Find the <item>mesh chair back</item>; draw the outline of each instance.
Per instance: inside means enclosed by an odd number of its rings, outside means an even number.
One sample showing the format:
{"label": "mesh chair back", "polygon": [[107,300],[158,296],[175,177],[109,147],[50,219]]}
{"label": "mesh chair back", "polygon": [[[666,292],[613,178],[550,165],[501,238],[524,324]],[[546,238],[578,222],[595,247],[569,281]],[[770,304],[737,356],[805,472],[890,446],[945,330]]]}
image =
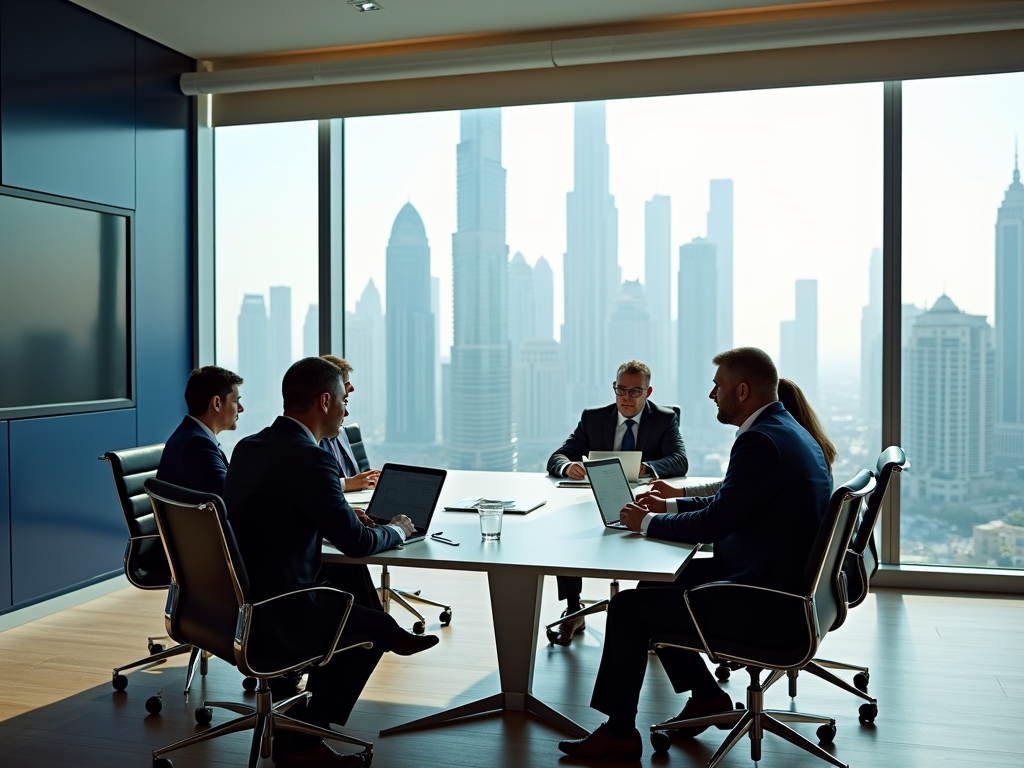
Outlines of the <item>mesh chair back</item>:
{"label": "mesh chair back", "polygon": [[196,492],[154,479],[145,482],[145,489],[150,498],[172,573],[172,584],[166,613],[168,633],[177,641],[191,643],[235,665],[233,642],[240,609],[248,591],[247,577],[228,522],[223,501],[215,495]]}
{"label": "mesh chair back", "polygon": [[876,488],[867,499],[863,517],[852,540],[850,550],[862,555],[867,549],[892,477],[895,472],[901,472],[907,463],[907,459],[903,450],[898,446],[890,446],[881,453],[876,464]]}
{"label": "mesh chair back", "polygon": [[107,452],[100,458],[109,462],[118,497],[129,533],[129,541],[125,556],[125,575],[134,586],[144,589],[166,589],[170,583],[170,572],[164,552],[159,540],[151,504],[143,487],[146,480],[155,477],[162,455],[164,447],[163,443]]}
{"label": "mesh chair back", "polygon": [[357,423],[343,425],[357,463],[357,468],[359,472],[364,472],[370,469],[370,465],[361,434],[360,428]]}
{"label": "mesh chair back", "polygon": [[805,594],[813,596],[813,605],[819,642],[827,631],[837,626],[845,616],[846,606],[845,578],[842,573],[844,557],[850,542],[863,498],[874,490],[876,483],[870,471],[864,469],[851,480],[834,491],[825,513],[804,574]]}

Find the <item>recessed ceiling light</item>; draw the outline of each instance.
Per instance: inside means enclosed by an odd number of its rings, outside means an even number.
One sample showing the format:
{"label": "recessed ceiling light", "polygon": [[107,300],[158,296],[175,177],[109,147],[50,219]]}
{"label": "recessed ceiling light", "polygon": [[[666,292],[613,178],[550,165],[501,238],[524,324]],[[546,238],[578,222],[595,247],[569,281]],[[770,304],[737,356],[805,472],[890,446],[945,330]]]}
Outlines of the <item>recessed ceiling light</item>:
{"label": "recessed ceiling light", "polygon": [[374,11],[383,9],[383,6],[373,0],[347,0],[348,4],[354,7],[361,12]]}

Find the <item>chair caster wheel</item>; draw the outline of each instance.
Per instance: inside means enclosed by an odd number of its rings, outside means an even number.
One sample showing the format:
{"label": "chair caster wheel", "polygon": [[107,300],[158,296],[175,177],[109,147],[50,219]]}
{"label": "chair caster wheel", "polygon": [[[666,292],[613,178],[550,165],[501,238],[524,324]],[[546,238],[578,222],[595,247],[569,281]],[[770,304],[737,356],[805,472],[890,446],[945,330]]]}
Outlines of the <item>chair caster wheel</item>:
{"label": "chair caster wheel", "polygon": [[831,744],[834,740],[837,730],[835,724],[823,724],[817,729],[816,734],[820,743],[825,744]]}
{"label": "chair caster wheel", "polygon": [[145,707],[148,712],[153,715],[157,715],[161,712],[163,704],[161,696],[159,695],[152,696],[147,699],[145,703]]}
{"label": "chair caster wheel", "polygon": [[452,613],[450,609],[446,609],[440,613],[439,618],[442,626],[449,626],[451,622],[452,618]]}
{"label": "chair caster wheel", "polygon": [[149,643],[148,645],[149,653],[154,654],[159,653],[165,650],[164,644],[160,643]]}
{"label": "chair caster wheel", "polygon": [[744,703],[742,702],[735,702],[735,709],[738,710],[745,710],[746,708]]}
{"label": "chair caster wheel", "polygon": [[878,712],[877,704],[867,703],[860,706],[859,711],[859,722],[864,725],[872,724],[876,719]]}
{"label": "chair caster wheel", "polygon": [[670,749],[671,743],[671,739],[668,733],[663,731],[652,731],[650,735],[650,740],[652,747],[656,753],[665,753]]}
{"label": "chair caster wheel", "polygon": [[413,626],[413,633],[420,635],[425,633],[426,626],[424,621],[416,621]]}
{"label": "chair caster wheel", "polygon": [[724,665],[719,665],[715,670],[715,675],[717,679],[721,682],[725,682],[729,680],[731,676],[731,671],[728,667]]}
{"label": "chair caster wheel", "polygon": [[128,680],[126,676],[119,674],[115,674],[112,679],[112,686],[117,691],[124,691],[128,685]]}
{"label": "chair caster wheel", "polygon": [[362,768],[370,768],[373,758],[373,751],[368,751],[363,753],[362,752],[363,760],[363,764]]}
{"label": "chair caster wheel", "polygon": [[245,691],[250,693],[256,691],[258,684],[258,679],[251,677],[245,677],[242,682],[242,686]]}
{"label": "chair caster wheel", "polygon": [[853,678],[853,685],[859,690],[863,692],[867,692],[870,677],[869,673],[863,672],[865,673],[857,673]]}
{"label": "chair caster wheel", "polygon": [[198,725],[209,725],[212,720],[212,709],[204,706],[196,709],[194,713],[195,720]]}
{"label": "chair caster wheel", "polygon": [[152,764],[152,768],[173,768],[173,764],[170,759],[161,757],[154,759]]}

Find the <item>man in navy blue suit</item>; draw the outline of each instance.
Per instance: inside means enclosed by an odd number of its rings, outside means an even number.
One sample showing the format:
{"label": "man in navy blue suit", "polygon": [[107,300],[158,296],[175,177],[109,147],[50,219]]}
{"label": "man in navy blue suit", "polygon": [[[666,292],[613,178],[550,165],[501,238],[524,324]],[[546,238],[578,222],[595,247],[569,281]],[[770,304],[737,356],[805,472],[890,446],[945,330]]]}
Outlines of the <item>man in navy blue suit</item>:
{"label": "man in navy blue suit", "polygon": [[217,436],[222,430],[235,430],[239,416],[244,410],[240,400],[239,387],[244,379],[231,371],[215,366],[207,366],[192,371],[185,388],[185,398],[188,414],[166,443],[157,474],[158,479],[200,492],[222,495],[229,462],[217,442]]}
{"label": "man in navy blue suit", "polygon": [[[608,715],[608,721],[586,738],[560,742],[561,751],[582,758],[639,759],[643,747],[635,721],[651,637],[661,634],[695,634],[684,598],[685,590],[711,581],[730,581],[787,591],[797,590],[830,494],[830,472],[818,443],[801,427],[777,399],[778,375],[769,356],[757,348],[739,348],[717,355],[713,361],[718,367],[710,397],[718,406],[718,421],[739,427],[722,487],[714,497],[667,499],[650,494],[623,508],[620,520],[632,530],[653,539],[716,544],[713,559],[690,562],[675,583],[619,592],[609,606],[604,649],[590,706]],[[732,700],[721,688],[698,653],[678,650],[658,653],[676,692],[692,692],[679,717],[700,717],[732,709]],[[772,617],[759,615],[756,608],[742,611],[724,610],[712,620],[734,634],[754,634],[773,624]],[[696,728],[675,735],[690,738],[704,729]]]}

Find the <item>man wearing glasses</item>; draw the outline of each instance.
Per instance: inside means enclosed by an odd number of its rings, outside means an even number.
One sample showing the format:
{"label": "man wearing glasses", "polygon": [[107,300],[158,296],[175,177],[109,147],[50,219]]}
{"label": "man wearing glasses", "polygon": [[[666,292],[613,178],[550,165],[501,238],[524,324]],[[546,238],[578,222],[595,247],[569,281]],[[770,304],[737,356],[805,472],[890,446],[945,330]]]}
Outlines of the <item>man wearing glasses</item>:
{"label": "man wearing glasses", "polygon": [[[568,439],[548,460],[548,473],[555,477],[581,480],[587,477],[581,460],[592,451],[642,451],[640,476],[660,478],[684,476],[689,468],[684,445],[679,429],[679,417],[673,409],[656,405],[648,400],[654,389],[650,388],[651,372],[649,366],[634,359],[619,366],[616,379],[612,386],[616,401],[610,405],[584,410],[578,425]],[[581,610],[582,578],[558,576],[558,599],[568,602],[563,617]],[[575,634],[585,628],[583,616],[563,622],[553,642],[567,647]]]}

